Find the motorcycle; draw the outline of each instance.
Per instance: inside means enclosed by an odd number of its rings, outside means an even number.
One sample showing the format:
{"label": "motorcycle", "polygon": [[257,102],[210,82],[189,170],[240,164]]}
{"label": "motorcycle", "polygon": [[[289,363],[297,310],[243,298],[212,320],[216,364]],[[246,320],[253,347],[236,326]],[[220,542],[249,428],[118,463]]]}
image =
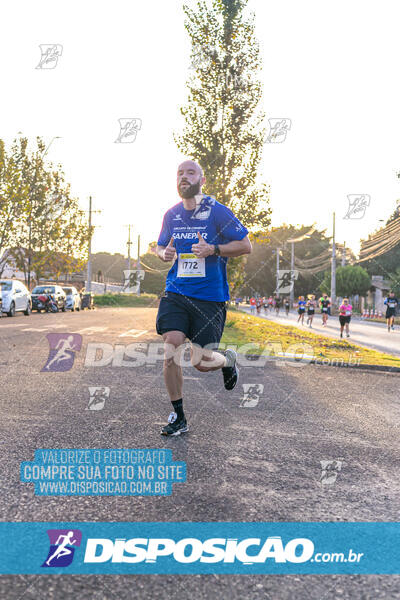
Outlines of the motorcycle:
{"label": "motorcycle", "polygon": [[55,313],[59,310],[57,305],[54,301],[51,295],[44,294],[39,296],[38,295],[37,309],[39,313],[43,310],[48,313],[51,312]]}

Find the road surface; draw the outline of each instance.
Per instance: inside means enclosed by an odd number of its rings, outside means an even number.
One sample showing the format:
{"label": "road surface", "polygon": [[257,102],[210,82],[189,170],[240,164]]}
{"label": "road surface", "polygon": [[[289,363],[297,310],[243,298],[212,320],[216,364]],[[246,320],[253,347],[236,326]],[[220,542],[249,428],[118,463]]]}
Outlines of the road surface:
{"label": "road surface", "polygon": [[[395,521],[399,521],[400,485],[398,470],[400,455],[400,412],[399,381],[397,374],[350,371],[341,368],[306,365],[296,367],[269,362],[263,367],[241,367],[241,384],[230,393],[223,389],[221,373],[200,374],[189,367],[185,369],[185,404],[191,431],[185,436],[165,440],[158,434],[171,409],[163,383],[161,362],[134,368],[120,366],[90,367],[84,365],[88,342],[122,346],[135,342],[161,341],[154,331],[155,308],[125,309],[104,308],[93,312],[22,316],[0,320],[1,405],[1,451],[0,508],[2,521]],[[392,599],[400,597],[400,576],[359,575],[155,576],[23,576],[0,576],[0,597],[15,600],[70,598],[89,599],[221,599],[283,600]],[[35,497],[32,484],[19,482],[20,461],[32,460],[37,448],[83,448],[172,448],[174,459],[186,460],[188,477],[186,484],[176,484],[171,497]],[[47,333],[81,333],[83,345],[70,372],[41,373],[48,354]],[[102,411],[87,410],[90,386],[109,386],[111,394]],[[342,460],[342,467],[334,484],[326,487],[320,483],[322,460]],[[265,387],[256,407],[241,407],[244,383],[257,383]]]}

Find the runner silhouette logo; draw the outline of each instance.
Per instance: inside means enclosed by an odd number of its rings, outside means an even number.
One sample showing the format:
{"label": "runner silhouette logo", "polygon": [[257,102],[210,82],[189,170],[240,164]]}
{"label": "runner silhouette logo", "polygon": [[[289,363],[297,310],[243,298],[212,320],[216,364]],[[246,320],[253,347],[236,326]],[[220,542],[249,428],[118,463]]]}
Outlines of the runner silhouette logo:
{"label": "runner silhouette logo", "polygon": [[48,333],[47,338],[50,346],[48,359],[40,372],[65,372],[71,370],[75,359],[75,352],[80,351],[82,344],[82,337],[80,334],[64,333]]}
{"label": "runner silhouette logo", "polygon": [[70,529],[52,529],[47,531],[50,543],[49,551],[46,560],[41,566],[44,567],[67,567],[72,563],[74,556],[75,549],[80,546],[82,538],[82,533],[80,530]]}

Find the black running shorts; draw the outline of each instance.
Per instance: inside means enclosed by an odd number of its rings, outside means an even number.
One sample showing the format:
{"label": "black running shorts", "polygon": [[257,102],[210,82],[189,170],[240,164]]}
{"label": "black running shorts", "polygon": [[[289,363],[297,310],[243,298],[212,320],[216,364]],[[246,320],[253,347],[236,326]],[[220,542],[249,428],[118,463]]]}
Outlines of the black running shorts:
{"label": "black running shorts", "polygon": [[339,321],[341,326],[344,326],[346,323],[350,323],[351,317],[352,316],[346,315],[339,315]]}
{"label": "black running shorts", "polygon": [[386,311],[386,315],[385,318],[387,319],[395,316],[396,310],[395,308],[390,308],[388,307]]}
{"label": "black running shorts", "polygon": [[207,346],[217,348],[223,333],[226,317],[226,307],[225,302],[208,301],[182,295],[167,291],[160,301],[156,322],[156,329],[158,334],[161,335],[169,331],[182,331],[190,341],[202,347]]}

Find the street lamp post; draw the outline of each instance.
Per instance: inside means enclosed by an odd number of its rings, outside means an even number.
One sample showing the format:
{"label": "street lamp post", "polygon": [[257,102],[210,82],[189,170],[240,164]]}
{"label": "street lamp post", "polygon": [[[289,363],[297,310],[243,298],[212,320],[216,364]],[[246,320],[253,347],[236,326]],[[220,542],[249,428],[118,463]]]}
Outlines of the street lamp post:
{"label": "street lamp post", "polygon": [[290,306],[293,307],[294,301],[294,250],[294,241],[291,241],[291,277],[290,298]]}
{"label": "street lamp post", "polygon": [[295,265],[294,244],[302,241],[305,239],[309,239],[314,231],[315,223],[309,231],[302,235],[296,238],[286,240],[286,242],[291,244],[291,280],[290,299],[290,303],[293,307],[294,299],[294,275]]}
{"label": "street lamp post", "polygon": [[336,257],[335,234],[335,211],[333,214],[333,230],[332,249],[332,253],[331,276],[331,294],[330,292],[331,299],[331,303],[333,306],[336,301]]}

